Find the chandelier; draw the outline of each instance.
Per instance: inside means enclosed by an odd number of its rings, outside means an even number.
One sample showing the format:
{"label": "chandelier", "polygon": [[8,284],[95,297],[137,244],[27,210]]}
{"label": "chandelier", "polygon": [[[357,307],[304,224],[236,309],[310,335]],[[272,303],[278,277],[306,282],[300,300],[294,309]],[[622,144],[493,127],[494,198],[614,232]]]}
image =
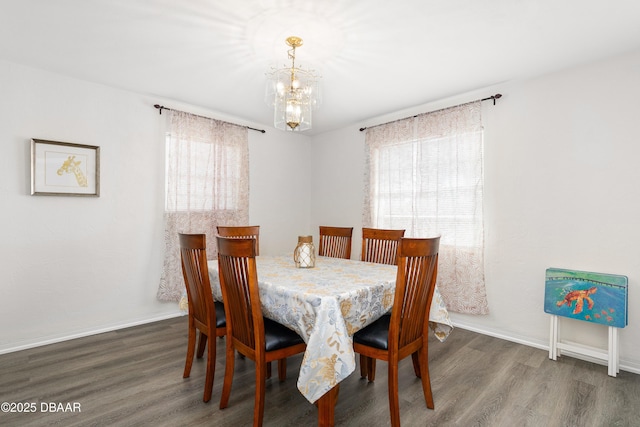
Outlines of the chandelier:
{"label": "chandelier", "polygon": [[274,108],[274,127],[288,131],[304,131],[312,128],[312,111],[320,105],[320,96],[318,82],[318,76],[311,70],[304,70],[295,64],[295,50],[304,43],[301,38],[293,36],[287,38],[285,43],[292,48],[288,51],[288,57],[291,61],[291,66],[273,70],[267,74],[268,78],[265,101]]}

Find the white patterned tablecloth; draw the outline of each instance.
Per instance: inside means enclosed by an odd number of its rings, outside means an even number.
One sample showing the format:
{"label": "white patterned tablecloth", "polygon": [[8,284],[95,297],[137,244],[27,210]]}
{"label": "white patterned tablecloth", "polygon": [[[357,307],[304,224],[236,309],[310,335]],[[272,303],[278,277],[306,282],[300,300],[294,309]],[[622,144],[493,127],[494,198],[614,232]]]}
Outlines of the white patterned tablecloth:
{"label": "white patterned tablecloth", "polygon": [[[389,311],[393,304],[397,266],[317,256],[315,268],[296,268],[291,256],[263,256],[256,257],[261,302],[264,315],[287,326],[300,334],[307,344],[297,383],[298,389],[312,403],[353,372],[356,366],[356,359],[352,343],[352,335]],[[440,341],[444,341],[453,328],[445,305],[436,287],[430,313],[430,327]],[[216,300],[222,301],[218,272],[217,259],[208,262],[212,291]]]}

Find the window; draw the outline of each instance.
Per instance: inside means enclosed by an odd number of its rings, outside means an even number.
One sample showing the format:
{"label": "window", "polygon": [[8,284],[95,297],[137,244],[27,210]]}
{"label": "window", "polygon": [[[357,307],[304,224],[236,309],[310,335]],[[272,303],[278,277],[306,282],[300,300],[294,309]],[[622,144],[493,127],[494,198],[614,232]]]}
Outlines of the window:
{"label": "window", "polygon": [[[240,209],[240,191],[245,190],[242,186],[243,169],[245,166],[242,161],[242,148],[231,145],[219,145],[208,142],[182,140],[168,132],[166,140],[166,190],[165,207],[166,211],[182,212],[191,211],[236,210]],[[215,179],[216,174],[221,179]]]}
{"label": "window", "polygon": [[247,128],[174,110],[169,112],[168,132],[166,136],[165,203],[165,259],[158,294],[159,299],[165,301],[179,301],[183,296],[184,288],[179,251],[178,233],[206,233],[208,259],[216,259],[216,225],[246,225],[248,221],[249,178],[248,141]]}
{"label": "window", "polygon": [[[370,227],[406,230],[405,237],[418,237],[441,236],[438,279],[439,289],[451,311],[480,314],[488,312],[484,287],[483,173],[483,134],[479,102],[417,116],[368,129],[366,136],[367,180],[363,224]],[[466,299],[473,294],[472,300]]]}
{"label": "window", "polygon": [[482,155],[481,132],[475,132],[458,138],[457,147],[454,152],[448,152],[449,148],[456,145],[456,141],[448,137],[428,138],[377,148],[373,154],[373,170],[377,176],[374,193],[373,223],[380,228],[401,228],[407,230],[407,236],[421,236],[441,234],[441,245],[478,246],[482,243],[477,233],[482,230],[482,215],[478,215],[476,211],[481,206],[483,186],[482,175]]}

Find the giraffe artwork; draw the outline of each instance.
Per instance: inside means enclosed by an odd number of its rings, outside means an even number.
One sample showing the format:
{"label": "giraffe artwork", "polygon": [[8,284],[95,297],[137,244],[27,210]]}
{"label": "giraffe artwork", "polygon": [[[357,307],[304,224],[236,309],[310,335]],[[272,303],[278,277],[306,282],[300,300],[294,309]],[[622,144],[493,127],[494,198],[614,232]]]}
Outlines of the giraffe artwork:
{"label": "giraffe artwork", "polygon": [[81,196],[92,196],[99,197],[100,147],[95,146],[36,139],[31,139],[31,195],[58,196],[64,195]]}
{"label": "giraffe artwork", "polygon": [[57,174],[61,176],[66,173],[70,173],[74,174],[77,182],[80,187],[88,187],[87,179],[80,167],[81,161],[79,160],[75,161],[75,155],[68,157],[63,163],[61,167],[57,170]]}

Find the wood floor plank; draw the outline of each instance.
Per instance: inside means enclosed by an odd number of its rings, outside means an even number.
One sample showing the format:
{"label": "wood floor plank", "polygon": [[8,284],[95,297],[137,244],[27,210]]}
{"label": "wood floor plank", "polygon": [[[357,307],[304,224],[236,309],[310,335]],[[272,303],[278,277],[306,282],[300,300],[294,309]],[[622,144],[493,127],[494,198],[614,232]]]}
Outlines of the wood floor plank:
{"label": "wood floor plank", "polygon": [[[195,359],[190,378],[181,378],[186,354],[187,332],[186,316],[168,320],[8,354],[0,355],[0,402],[36,403],[36,413],[0,413],[0,425],[5,426],[183,426],[246,426],[252,424],[255,375],[254,363],[238,358],[229,407],[221,411],[218,407],[224,369],[225,339],[217,339],[216,376],[210,403],[202,402],[205,368],[204,359]],[[399,376],[399,394],[401,421],[404,426],[581,426],[637,426],[640,414],[640,376],[623,371],[616,379],[608,376],[606,367],[566,357],[551,362],[546,352],[456,328],[444,343],[429,339],[429,361],[435,409],[426,408],[420,380],[415,377],[410,358],[401,362]],[[336,410],[336,426],[390,426],[387,390],[387,364],[378,361],[376,380],[373,384],[359,377],[359,369],[342,383]],[[296,384],[302,356],[298,355],[287,362],[287,381],[279,382],[276,375],[267,381],[264,425],[281,427],[317,425],[317,409],[299,393]],[[41,404],[80,403],[82,412],[41,411]]]}

